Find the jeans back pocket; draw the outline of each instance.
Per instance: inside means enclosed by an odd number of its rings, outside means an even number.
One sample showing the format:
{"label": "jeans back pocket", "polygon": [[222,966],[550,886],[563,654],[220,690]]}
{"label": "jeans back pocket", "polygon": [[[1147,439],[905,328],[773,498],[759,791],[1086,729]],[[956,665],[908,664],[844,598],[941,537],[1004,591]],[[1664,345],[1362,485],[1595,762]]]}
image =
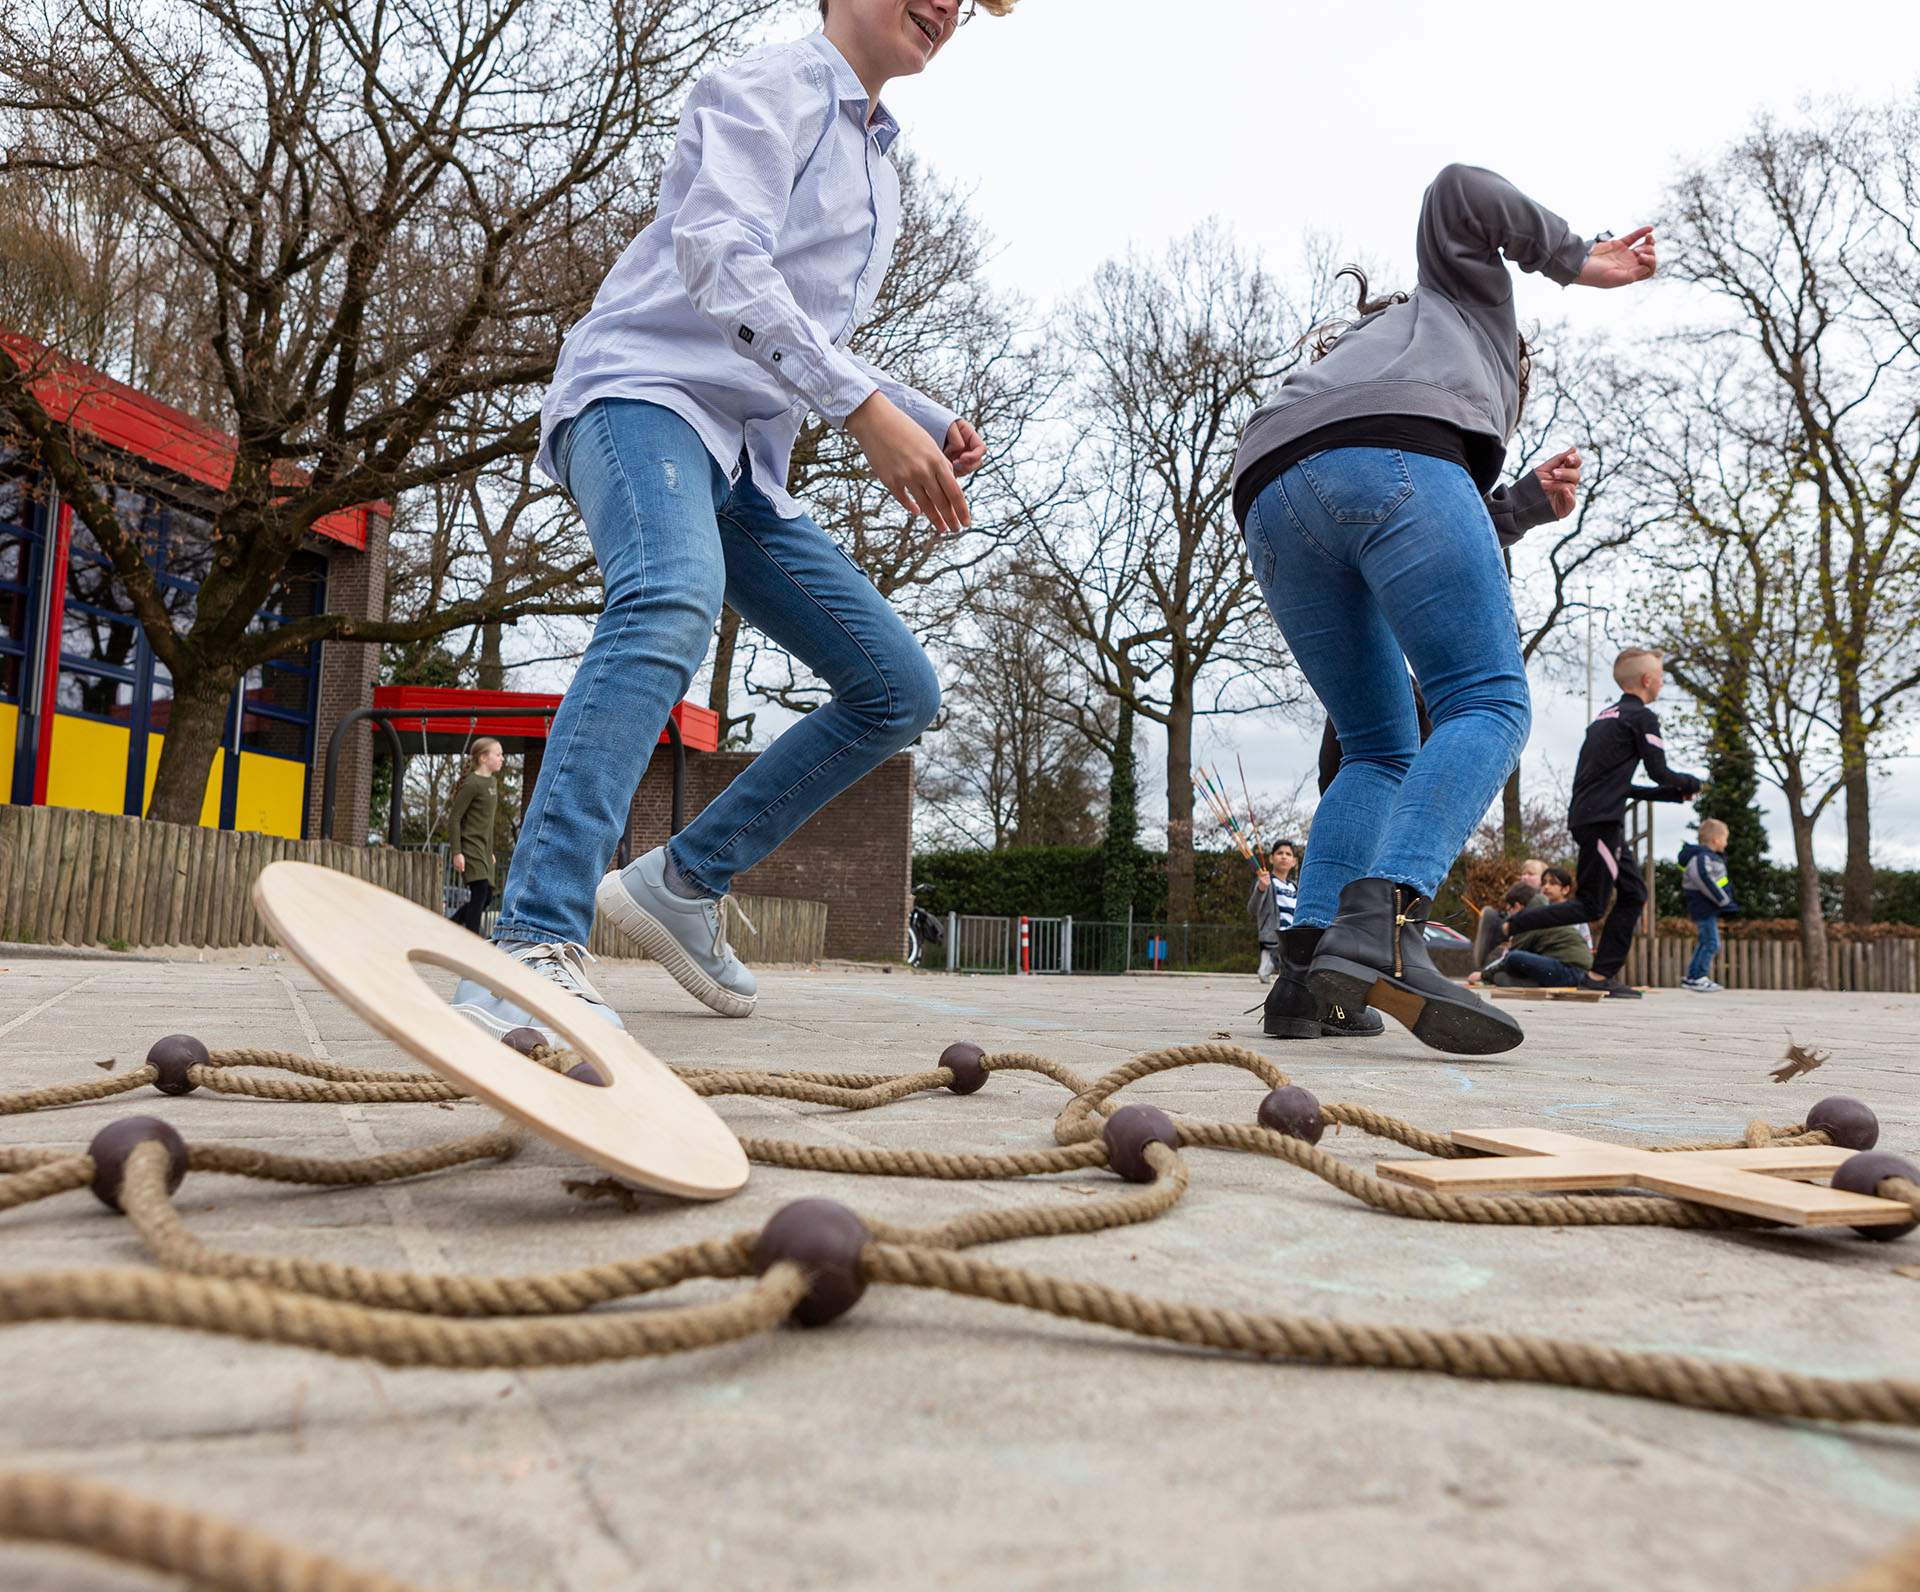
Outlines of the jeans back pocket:
{"label": "jeans back pocket", "polygon": [[1344,524],[1380,524],[1393,515],[1415,491],[1402,453],[1394,448],[1348,447],[1328,450],[1310,456],[1300,467],[1320,505],[1334,522]]}

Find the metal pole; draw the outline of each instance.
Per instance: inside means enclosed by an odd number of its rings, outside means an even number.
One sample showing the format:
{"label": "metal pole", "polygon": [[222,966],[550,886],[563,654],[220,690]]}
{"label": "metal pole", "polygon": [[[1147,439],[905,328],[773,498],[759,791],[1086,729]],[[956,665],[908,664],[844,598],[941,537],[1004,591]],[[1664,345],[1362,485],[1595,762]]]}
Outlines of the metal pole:
{"label": "metal pole", "polygon": [[1130,972],[1131,935],[1133,924],[1133,908],[1130,902],[1128,907],[1123,954],[1123,972]]}
{"label": "metal pole", "polygon": [[1060,972],[1070,975],[1073,971],[1072,941],[1073,919],[1071,915],[1067,915],[1062,920],[1060,932],[1061,951],[1060,956]]}
{"label": "metal pole", "polygon": [[957,972],[958,948],[958,913],[949,911],[947,925],[947,972]]}

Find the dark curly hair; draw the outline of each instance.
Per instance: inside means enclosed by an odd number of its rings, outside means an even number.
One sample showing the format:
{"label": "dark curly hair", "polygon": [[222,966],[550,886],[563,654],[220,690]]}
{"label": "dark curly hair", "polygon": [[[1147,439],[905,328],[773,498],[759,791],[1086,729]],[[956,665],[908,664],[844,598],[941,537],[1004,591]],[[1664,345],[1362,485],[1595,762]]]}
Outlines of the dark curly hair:
{"label": "dark curly hair", "polygon": [[[1369,297],[1369,281],[1364,269],[1349,264],[1336,273],[1335,281],[1348,277],[1355,281],[1357,289],[1356,303],[1350,315],[1329,319],[1308,330],[1296,345],[1309,347],[1312,363],[1323,358],[1343,334],[1361,321],[1394,305],[1408,302],[1409,296],[1405,291],[1395,291],[1376,297]],[[1518,394],[1515,415],[1516,424],[1525,408],[1529,391],[1533,350],[1523,333],[1519,339],[1517,366]]]}

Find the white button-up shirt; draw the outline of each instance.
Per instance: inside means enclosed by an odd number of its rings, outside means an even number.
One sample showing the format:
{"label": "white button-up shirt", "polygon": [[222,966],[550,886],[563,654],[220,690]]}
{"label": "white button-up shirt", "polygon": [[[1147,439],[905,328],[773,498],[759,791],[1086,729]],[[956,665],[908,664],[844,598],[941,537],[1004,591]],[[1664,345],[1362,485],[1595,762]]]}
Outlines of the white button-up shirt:
{"label": "white button-up shirt", "polygon": [[600,398],[639,398],[667,407],[686,419],[730,478],[745,452],[757,484],[784,517],[803,512],[785,490],[793,445],[809,407],[837,427],[877,389],[943,444],[955,414],[847,350],[846,344],[871,307],[891,257],[900,217],[898,177],[886,154],[899,128],[882,104],[871,105],[854,70],[822,33],[755,53],[703,79],[683,111],[655,217],[614,264],[586,316],[569,331],[543,404],[539,468],[556,476],[549,440],[556,425]]}

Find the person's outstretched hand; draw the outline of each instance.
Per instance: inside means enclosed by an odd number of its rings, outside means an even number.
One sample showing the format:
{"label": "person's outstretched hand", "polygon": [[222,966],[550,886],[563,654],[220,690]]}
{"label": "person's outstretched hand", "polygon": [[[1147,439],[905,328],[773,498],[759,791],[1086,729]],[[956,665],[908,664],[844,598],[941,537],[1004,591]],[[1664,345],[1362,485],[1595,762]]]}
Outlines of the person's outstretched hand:
{"label": "person's outstretched hand", "polygon": [[861,446],[878,480],[911,515],[925,515],[938,529],[952,534],[970,527],[970,514],[953,468],[940,446],[877,389],[850,414],[845,427]]}
{"label": "person's outstretched hand", "polygon": [[1576,505],[1582,460],[1576,448],[1569,448],[1538,466],[1535,473],[1547,495],[1555,517],[1562,520],[1572,513]]}
{"label": "person's outstretched hand", "polygon": [[977,430],[966,419],[956,419],[950,427],[945,440],[945,455],[956,475],[963,476],[971,473],[983,463],[986,455],[986,445]]}
{"label": "person's outstretched hand", "polygon": [[1593,246],[1577,279],[1577,284],[1597,288],[1612,288],[1640,282],[1652,277],[1656,269],[1656,253],[1652,226],[1643,226],[1620,238],[1599,240]]}

